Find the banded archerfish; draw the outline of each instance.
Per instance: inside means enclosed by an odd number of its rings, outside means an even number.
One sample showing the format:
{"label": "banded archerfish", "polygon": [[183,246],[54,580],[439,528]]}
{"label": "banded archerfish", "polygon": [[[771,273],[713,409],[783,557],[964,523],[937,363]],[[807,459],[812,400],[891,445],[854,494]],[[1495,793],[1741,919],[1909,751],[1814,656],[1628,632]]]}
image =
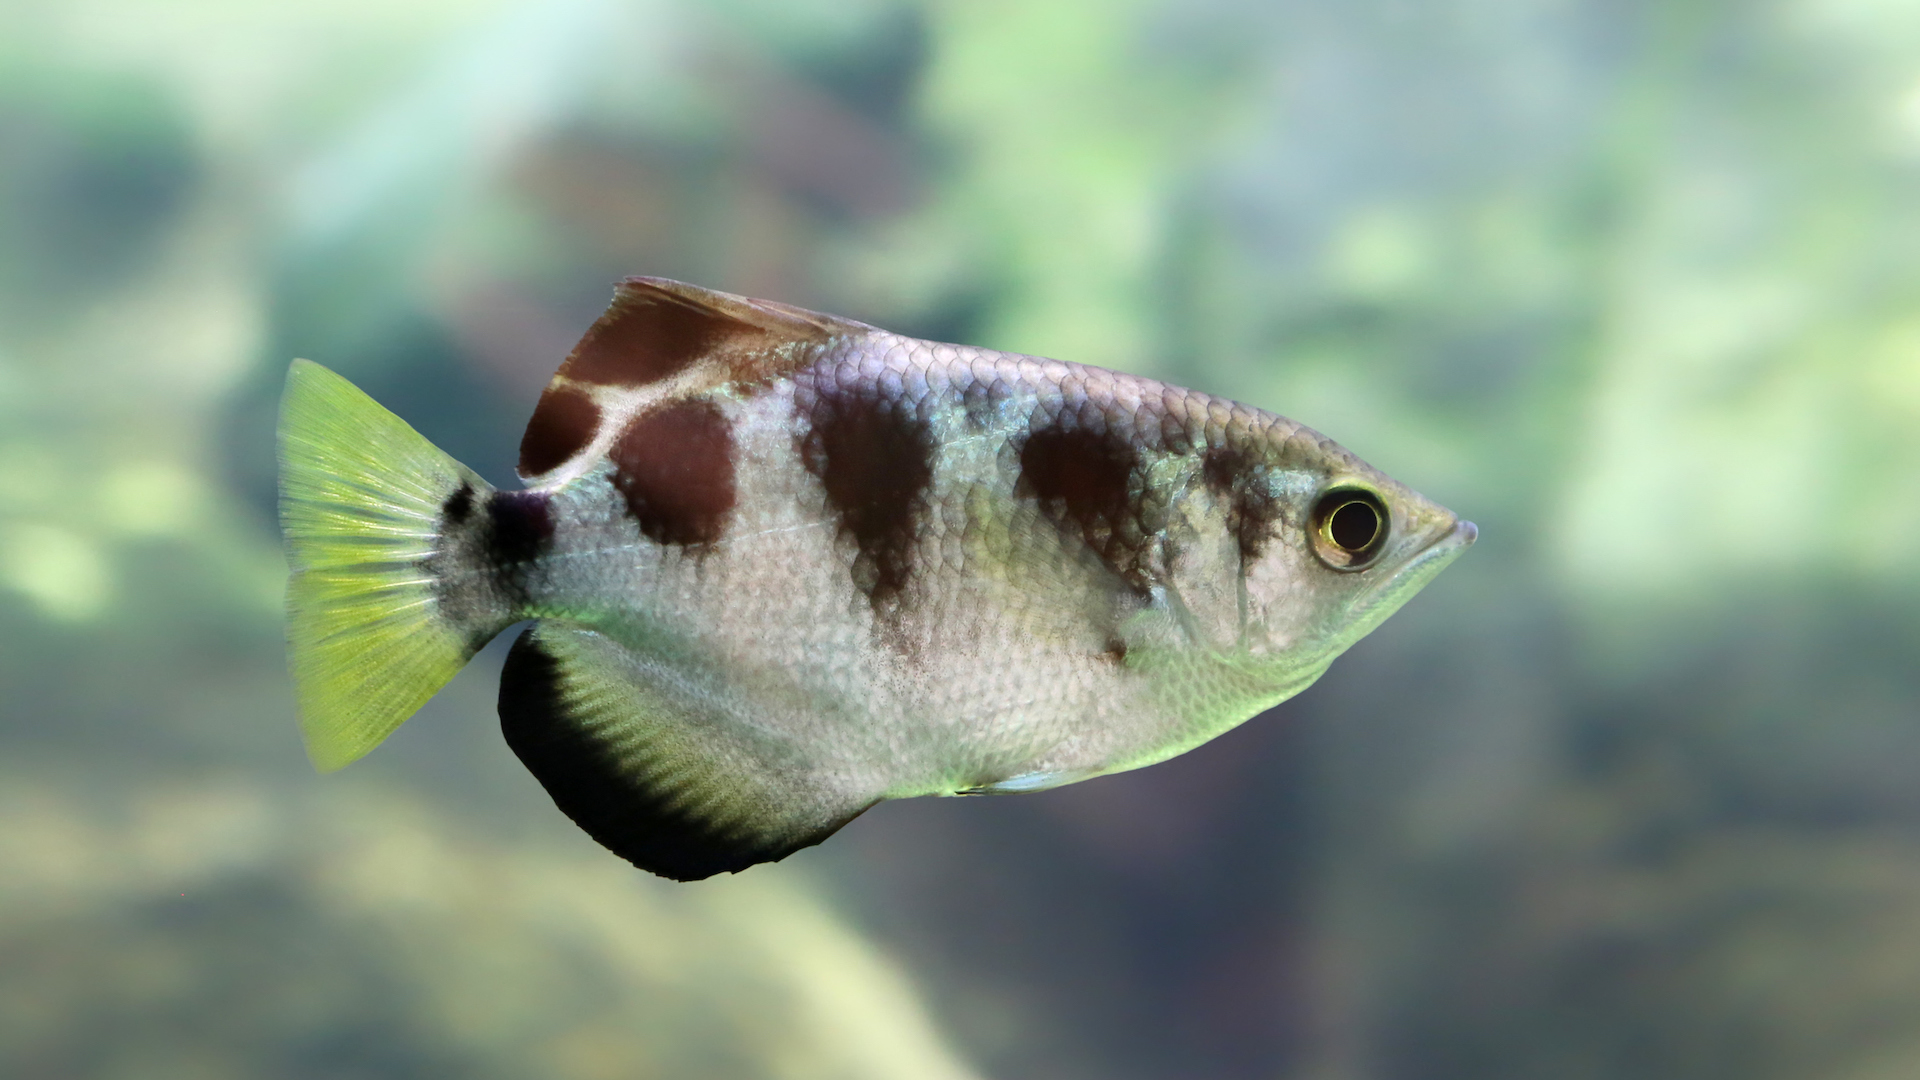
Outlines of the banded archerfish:
{"label": "banded archerfish", "polygon": [[1303,689],[1474,541],[1475,529],[1303,425],[1245,405],[1101,368],[904,337],[854,321],[655,278],[625,280],[541,396],[520,446],[521,491],[497,490],[334,373],[304,360],[290,368],[280,424],[282,520],[290,555],[289,649],[306,746],[318,769],[335,770],[372,750],[503,629],[532,619],[505,659],[498,711],[507,742],[566,814],[609,849],[654,873],[686,881],[773,860],[822,840],[882,798],[1033,791],[1161,761],[1203,743]]}

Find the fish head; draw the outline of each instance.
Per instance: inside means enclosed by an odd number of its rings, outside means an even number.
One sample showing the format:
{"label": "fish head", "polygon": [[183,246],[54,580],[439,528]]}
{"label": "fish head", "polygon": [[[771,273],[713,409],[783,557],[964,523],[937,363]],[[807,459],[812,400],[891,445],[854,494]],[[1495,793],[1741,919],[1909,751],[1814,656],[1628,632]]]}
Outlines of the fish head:
{"label": "fish head", "polygon": [[1383,622],[1477,539],[1476,526],[1373,468],[1337,444],[1303,427],[1273,435],[1265,475],[1265,495],[1272,500],[1271,524],[1256,552],[1242,562],[1245,613],[1240,645],[1247,660],[1272,667],[1288,682],[1311,681],[1345,650]]}

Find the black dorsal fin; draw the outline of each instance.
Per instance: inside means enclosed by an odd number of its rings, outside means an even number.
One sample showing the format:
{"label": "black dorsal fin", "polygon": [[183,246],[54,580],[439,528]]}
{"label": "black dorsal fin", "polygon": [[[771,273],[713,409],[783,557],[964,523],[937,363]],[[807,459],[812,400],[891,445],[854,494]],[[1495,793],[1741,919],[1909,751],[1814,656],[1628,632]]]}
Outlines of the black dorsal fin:
{"label": "black dorsal fin", "polygon": [[524,480],[543,476],[603,440],[605,426],[630,414],[632,400],[657,396],[664,382],[694,370],[703,388],[727,382],[760,381],[777,376],[812,358],[815,348],[838,335],[871,331],[867,325],[778,303],[752,299],[661,278],[633,277],[619,283],[609,307],[584,335],[544,391],[524,435],[518,472]]}
{"label": "black dorsal fin", "polygon": [[825,775],[786,746],[729,719],[680,679],[649,669],[653,663],[597,632],[544,620],[516,640],[502,673],[499,710],[506,741],[566,814],[603,845],[644,870],[686,882],[777,860],[825,839],[878,799],[841,792]]}

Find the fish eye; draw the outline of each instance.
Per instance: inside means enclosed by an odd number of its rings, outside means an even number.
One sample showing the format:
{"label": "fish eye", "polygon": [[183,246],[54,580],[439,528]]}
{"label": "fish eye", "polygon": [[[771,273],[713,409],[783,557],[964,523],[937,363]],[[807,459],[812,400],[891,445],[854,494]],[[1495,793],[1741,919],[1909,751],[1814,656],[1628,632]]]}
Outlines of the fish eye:
{"label": "fish eye", "polygon": [[1311,538],[1316,555],[1329,567],[1339,570],[1360,570],[1371,564],[1384,548],[1389,530],[1389,518],[1383,502],[1373,492],[1357,488],[1335,488],[1322,495],[1313,512]]}

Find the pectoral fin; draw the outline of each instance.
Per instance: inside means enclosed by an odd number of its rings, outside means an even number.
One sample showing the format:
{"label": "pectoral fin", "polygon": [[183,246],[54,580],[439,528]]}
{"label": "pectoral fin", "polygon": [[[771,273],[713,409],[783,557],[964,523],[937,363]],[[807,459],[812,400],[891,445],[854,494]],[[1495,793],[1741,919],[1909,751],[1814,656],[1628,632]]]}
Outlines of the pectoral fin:
{"label": "pectoral fin", "polygon": [[503,669],[499,709],[504,734],[510,746],[568,816],[602,844],[644,870],[688,882],[774,860],[825,839],[877,800],[848,775],[767,726],[739,716],[712,680],[641,654],[593,630],[544,620],[516,640]]}

